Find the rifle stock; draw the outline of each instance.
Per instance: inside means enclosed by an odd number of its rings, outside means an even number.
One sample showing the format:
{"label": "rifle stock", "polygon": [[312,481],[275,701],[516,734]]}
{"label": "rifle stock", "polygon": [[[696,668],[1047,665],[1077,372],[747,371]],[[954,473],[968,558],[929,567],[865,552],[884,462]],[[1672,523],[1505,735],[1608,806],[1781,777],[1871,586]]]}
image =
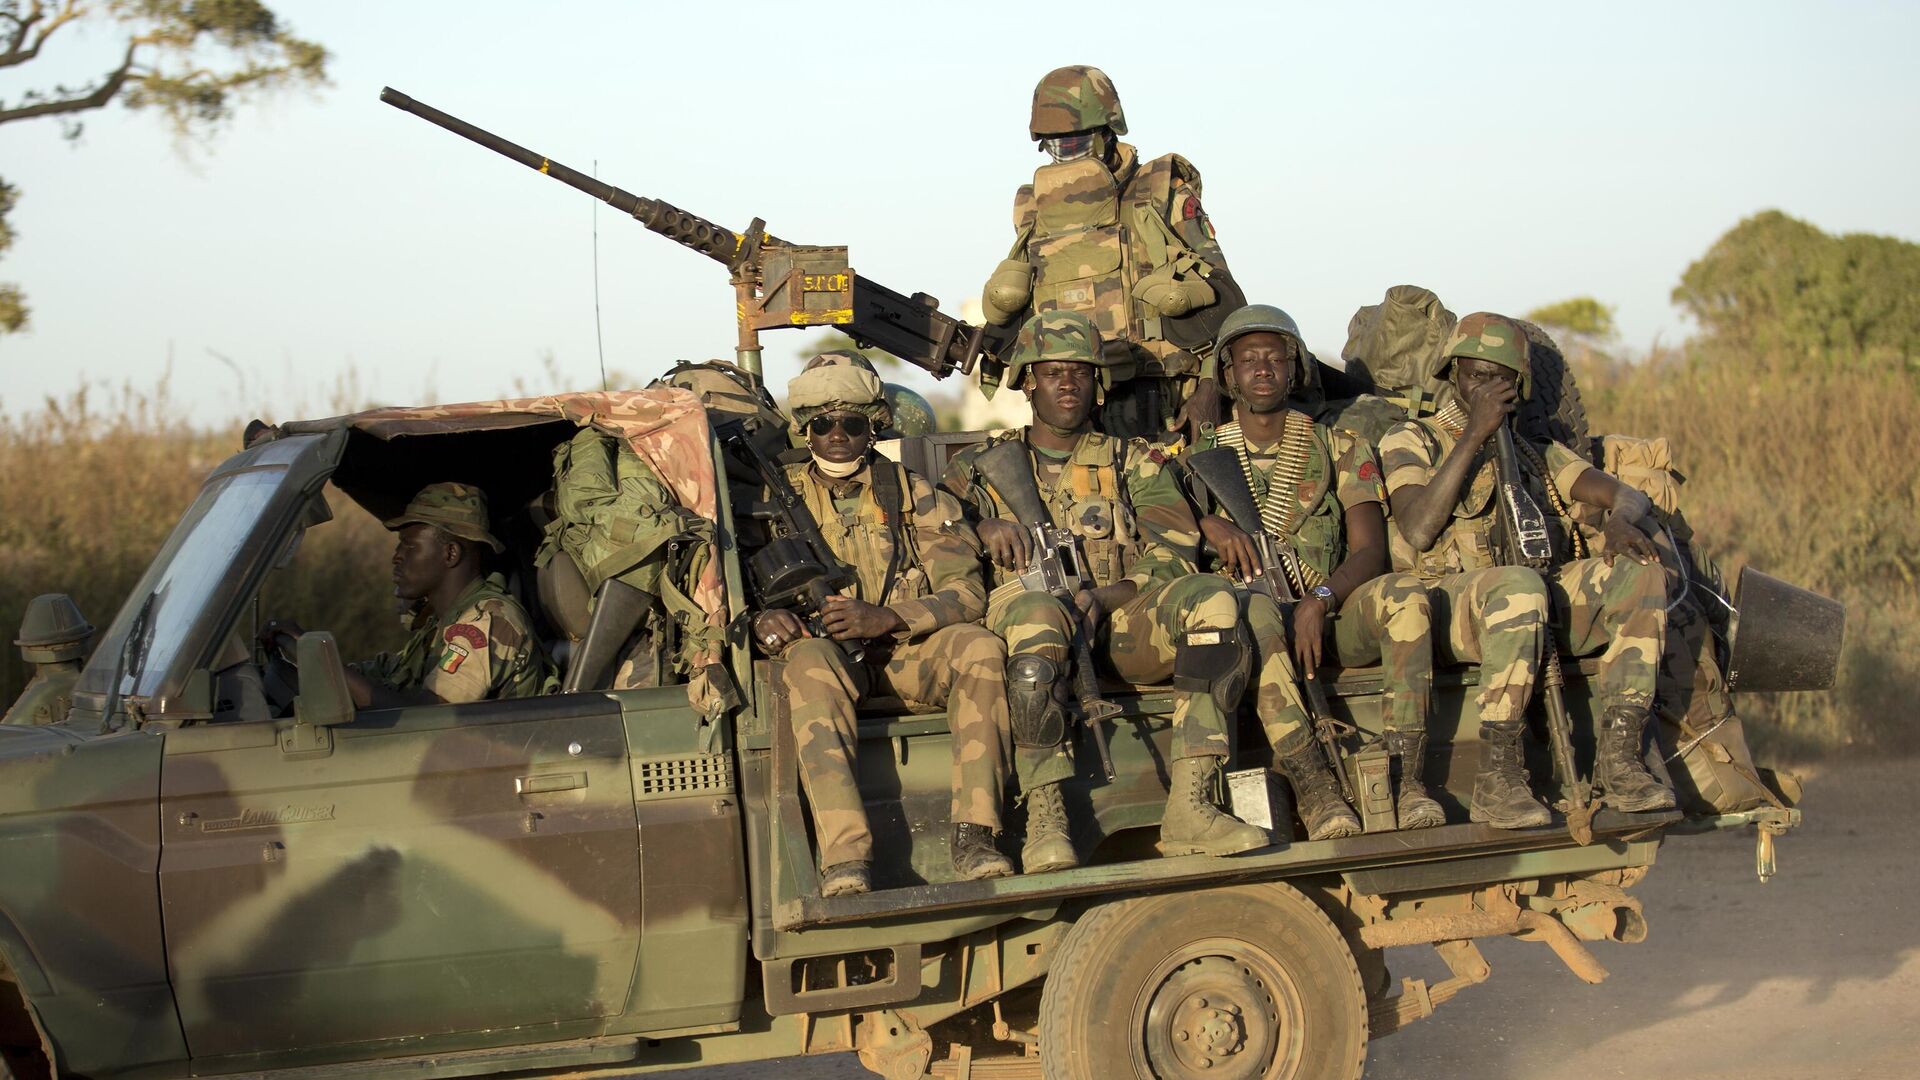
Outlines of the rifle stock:
{"label": "rifle stock", "polygon": [[[1292,574],[1276,538],[1266,530],[1238,452],[1230,447],[1216,447],[1189,455],[1188,464],[1234,524],[1255,540],[1262,560],[1262,574],[1244,585],[1251,591],[1264,593],[1284,605],[1299,601],[1291,586]],[[1351,803],[1357,798],[1352,782],[1344,766],[1328,699],[1315,673],[1296,671],[1296,681],[1302,690],[1310,721],[1340,784],[1343,796]]]}
{"label": "rifle stock", "polygon": [[956,371],[971,373],[977,365],[990,375],[1005,367],[997,358],[1018,332],[1016,327],[975,326],[939,312],[938,301],[924,293],[902,294],[856,273],[848,266],[846,247],[794,245],[765,233],[758,218],[741,233],[657,199],[638,195],[598,180],[388,87],[382,90],[380,100],[585,193],[634,218],[650,230],[726,266],[741,286],[741,321],[744,334],[780,327],[836,326],[865,346],[875,347],[942,378]]}
{"label": "rifle stock", "polygon": [[[1080,555],[1077,538],[1069,531],[1053,525],[1034,478],[1032,461],[1024,441],[1010,440],[988,448],[975,461],[982,480],[1013,513],[1020,526],[1027,531],[1031,551],[1029,568],[1018,576],[1027,590],[1047,592],[1066,603],[1070,616],[1078,614],[1072,597],[1080,590],[1093,587]],[[1070,646],[1074,656],[1074,685],[1085,728],[1092,736],[1105,778],[1111,782],[1116,776],[1104,728],[1105,720],[1121,715],[1121,708],[1100,695],[1091,648],[1084,627],[1076,616]]]}
{"label": "rifle stock", "polygon": [[[1545,571],[1552,567],[1553,553],[1545,515],[1522,482],[1514,436],[1510,424],[1503,424],[1496,434],[1497,475],[1499,497],[1497,550],[1503,563]],[[1564,675],[1550,627],[1542,651],[1540,687],[1546,714],[1551,756],[1566,793],[1565,811],[1570,835],[1581,845],[1591,843],[1593,809],[1589,784],[1578,772],[1571,741],[1571,722],[1563,696]]]}

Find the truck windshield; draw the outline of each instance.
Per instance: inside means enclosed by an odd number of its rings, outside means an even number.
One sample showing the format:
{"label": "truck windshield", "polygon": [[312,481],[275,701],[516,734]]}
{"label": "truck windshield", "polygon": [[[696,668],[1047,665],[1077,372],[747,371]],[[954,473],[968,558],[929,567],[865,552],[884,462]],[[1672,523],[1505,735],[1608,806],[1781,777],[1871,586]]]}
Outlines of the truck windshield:
{"label": "truck windshield", "polygon": [[[277,446],[278,453],[263,454],[248,467],[211,479],[190,506],[94,652],[76,688],[77,692],[107,694],[118,669],[120,696],[151,697],[194,637],[193,629],[222,588],[239,588],[237,559],[258,530],[271,525],[265,509],[286,480],[292,447]],[[139,635],[129,649],[128,633]]]}

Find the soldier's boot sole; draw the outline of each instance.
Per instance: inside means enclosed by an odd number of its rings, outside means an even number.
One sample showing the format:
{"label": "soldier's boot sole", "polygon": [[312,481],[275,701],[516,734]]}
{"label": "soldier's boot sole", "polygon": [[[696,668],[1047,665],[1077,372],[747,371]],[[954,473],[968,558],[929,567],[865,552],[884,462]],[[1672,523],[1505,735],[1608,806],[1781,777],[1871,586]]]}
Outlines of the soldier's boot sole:
{"label": "soldier's boot sole", "polygon": [[1524,785],[1508,780],[1502,783],[1488,784],[1477,782],[1470,806],[1470,821],[1505,830],[1539,827],[1551,824],[1552,816],[1548,808],[1532,797]]}
{"label": "soldier's boot sole", "polygon": [[1425,790],[1422,784],[1404,784],[1397,800],[1396,811],[1397,826],[1402,829],[1418,829],[1442,826],[1446,823],[1444,810]]}
{"label": "soldier's boot sole", "polygon": [[821,893],[822,897],[833,897],[864,894],[871,890],[869,865],[867,861],[852,861],[840,863],[826,868],[822,871]]}
{"label": "soldier's boot sole", "polygon": [[956,867],[963,880],[982,880],[1012,876],[1014,872],[1012,862],[1004,855],[996,853],[989,856],[980,857],[972,861],[971,865],[965,868]]}
{"label": "soldier's boot sole", "polygon": [[1625,791],[1603,778],[1596,783],[1597,789],[1604,794],[1607,807],[1622,812],[1635,813],[1675,809],[1677,802],[1673,792],[1649,775],[1642,781],[1630,782],[1622,786]]}
{"label": "soldier's boot sole", "polygon": [[1208,802],[1206,797],[1218,768],[1218,759],[1210,757],[1177,758],[1170,767],[1170,792],[1156,846],[1162,856],[1201,854],[1219,856],[1236,854],[1271,846],[1272,842],[1266,831],[1225,814]]}
{"label": "soldier's boot sole", "polygon": [[1054,833],[1033,837],[1022,847],[1021,862],[1024,874],[1044,873],[1077,868],[1080,864],[1070,838],[1063,834]]}

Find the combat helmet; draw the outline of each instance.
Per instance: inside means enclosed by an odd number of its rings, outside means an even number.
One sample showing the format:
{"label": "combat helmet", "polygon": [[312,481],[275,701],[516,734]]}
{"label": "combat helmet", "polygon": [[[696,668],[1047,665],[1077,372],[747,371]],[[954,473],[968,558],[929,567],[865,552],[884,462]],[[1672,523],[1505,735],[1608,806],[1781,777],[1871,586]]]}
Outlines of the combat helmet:
{"label": "combat helmet", "polygon": [[1034,141],[1107,127],[1116,135],[1124,135],[1128,130],[1123,110],[1112,81],[1102,70],[1088,65],[1070,65],[1048,72],[1037,84],[1034,91],[1029,128],[1031,137]]}
{"label": "combat helmet", "polygon": [[58,663],[79,660],[84,657],[95,629],[82,615],[77,606],[67,594],[44,594],[34,598],[29,604],[14,644],[20,648],[23,659],[30,664]]}
{"label": "combat helmet", "polygon": [[868,357],[849,349],[823,351],[809,359],[801,373],[789,382],[787,405],[796,431],[805,427],[813,417],[833,409],[845,409],[867,416],[877,433],[892,425],[893,415],[884,387]]}
{"label": "combat helmet", "polygon": [[684,389],[696,394],[709,415],[709,422],[715,426],[731,421],[744,422],[751,441],[767,456],[775,456],[789,447],[786,421],[759,379],[734,364],[717,359],[698,363],[681,360],[665,374],[650,384],[650,388],[668,386]]}
{"label": "combat helmet", "polygon": [[1236,339],[1253,333],[1266,332],[1278,334],[1292,342],[1295,348],[1295,371],[1293,377],[1293,393],[1297,395],[1318,391],[1318,381],[1314,365],[1296,321],[1287,313],[1276,306],[1264,304],[1250,304],[1233,311],[1221,322],[1216,350],[1223,374],[1222,381],[1231,391],[1232,384],[1223,376],[1231,363],[1230,347]]}
{"label": "combat helmet", "polygon": [[1104,350],[1098,329],[1086,316],[1070,310],[1054,310],[1034,316],[1023,325],[1011,351],[1003,378],[1006,386],[1013,389],[1022,389],[1028,367],[1046,361],[1070,361],[1090,364],[1096,368],[1099,391],[1096,400],[1104,401],[1104,394],[1113,384],[1113,361]]}
{"label": "combat helmet", "polygon": [[1518,391],[1522,401],[1530,398],[1531,382],[1529,343],[1525,334],[1515,322],[1503,316],[1488,312],[1477,312],[1461,317],[1435,364],[1434,377],[1447,381],[1455,358],[1466,357],[1493,363],[1518,373]]}
{"label": "combat helmet", "polygon": [[892,421],[889,430],[882,433],[882,437],[895,438],[913,438],[931,434],[938,428],[933,406],[925,397],[910,387],[890,382],[883,384],[883,395],[891,413]]}

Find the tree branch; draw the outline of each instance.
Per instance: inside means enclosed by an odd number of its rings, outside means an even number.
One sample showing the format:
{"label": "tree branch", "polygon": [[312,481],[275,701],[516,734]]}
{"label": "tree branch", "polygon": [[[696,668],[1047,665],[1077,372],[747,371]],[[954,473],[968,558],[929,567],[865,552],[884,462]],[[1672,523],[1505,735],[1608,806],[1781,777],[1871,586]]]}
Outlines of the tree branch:
{"label": "tree branch", "polygon": [[39,102],[10,109],[0,109],[0,124],[42,116],[91,110],[105,106],[119,93],[131,73],[136,45],[130,44],[121,65],[107,75],[100,86],[86,95]]}
{"label": "tree branch", "polygon": [[16,19],[16,25],[5,52],[0,52],[0,68],[21,64],[37,57],[48,38],[62,26],[84,14],[77,0],[66,0],[61,9],[34,36],[30,47],[23,47],[29,32],[34,25],[46,17],[46,11],[40,0],[36,0],[25,17]]}

